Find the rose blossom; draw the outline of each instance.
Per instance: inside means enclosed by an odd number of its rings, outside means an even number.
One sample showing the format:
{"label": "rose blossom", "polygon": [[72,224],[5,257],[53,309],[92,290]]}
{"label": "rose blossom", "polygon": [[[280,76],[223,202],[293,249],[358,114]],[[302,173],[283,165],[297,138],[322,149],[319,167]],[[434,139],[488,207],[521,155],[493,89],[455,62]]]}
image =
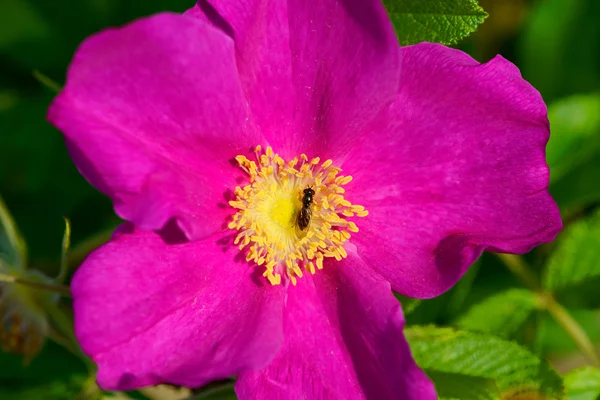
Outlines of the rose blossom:
{"label": "rose blossom", "polygon": [[546,108],[538,92],[522,79],[516,67],[500,57],[482,65],[458,50],[427,43],[400,48],[385,10],[378,0],[288,0],[208,0],[182,15],[163,13],[94,35],[80,46],[69,69],[66,86],[51,106],[49,119],[64,132],[70,153],[84,177],[113,200],[117,214],[129,222],[85,261],[72,281],[77,335],[85,352],[98,364],[98,382],[104,388],[125,390],[163,382],[194,387],[237,374],[236,391],[240,398],[320,398],[435,399],[433,385],[414,362],[402,333],[404,318],[392,291],[418,298],[434,297],[452,286],[484,250],[519,253],[552,239],[562,226],[557,208],[547,191],[548,175],[544,151],[549,133]]}

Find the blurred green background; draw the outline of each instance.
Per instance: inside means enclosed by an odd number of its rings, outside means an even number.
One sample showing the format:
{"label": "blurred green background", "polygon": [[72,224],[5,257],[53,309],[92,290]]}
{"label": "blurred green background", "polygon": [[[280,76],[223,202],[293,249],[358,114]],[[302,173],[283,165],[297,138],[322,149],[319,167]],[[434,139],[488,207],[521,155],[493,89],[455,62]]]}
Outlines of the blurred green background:
{"label": "blurred green background", "polygon": [[[77,46],[86,36],[110,26],[120,25],[139,17],[164,10],[183,11],[193,5],[192,0],[57,0],[0,0],[0,192],[29,246],[30,265],[53,277],[58,271],[65,215],[72,221],[72,244],[73,248],[105,236],[118,222],[107,199],[87,184],[70,161],[60,133],[45,121],[46,110],[55,92],[33,76],[36,71],[62,85],[66,69]],[[551,192],[559,204],[567,228],[555,244],[544,246],[523,258],[532,266],[534,275],[542,276],[552,262],[560,265],[582,261],[593,264],[600,263],[600,224],[596,211],[600,198],[600,0],[481,0],[480,4],[490,15],[478,31],[457,45],[480,61],[486,61],[499,53],[517,65],[525,78],[540,91],[549,106],[553,137],[548,147],[548,158],[552,173]],[[20,357],[0,352],[0,398],[69,398],[65,393],[78,392],[89,383],[85,364],[56,343],[48,342],[42,353],[26,367]],[[497,256],[486,254],[474,269],[450,292],[439,298],[419,303],[403,300],[409,323],[461,325],[461,317],[476,303],[511,288],[523,288],[522,284]],[[517,326],[501,336],[515,340],[550,360],[563,373],[587,363],[569,336],[545,313],[536,311],[534,304]],[[600,281],[595,273],[572,284],[557,285],[556,296],[586,331],[597,349],[600,342]],[[154,393],[134,396],[156,398],[176,398],[181,395]],[[522,303],[515,310],[503,300],[502,305],[509,314],[522,310]],[[462,327],[486,330],[471,322],[462,323]],[[557,261],[548,257],[559,250]]]}

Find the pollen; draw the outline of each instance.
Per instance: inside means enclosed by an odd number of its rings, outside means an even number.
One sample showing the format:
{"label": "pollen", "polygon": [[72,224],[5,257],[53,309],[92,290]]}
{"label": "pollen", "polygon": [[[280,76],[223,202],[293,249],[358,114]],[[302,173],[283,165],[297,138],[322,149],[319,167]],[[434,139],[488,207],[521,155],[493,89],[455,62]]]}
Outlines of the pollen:
{"label": "pollen", "polygon": [[[254,149],[256,161],[250,160],[241,154],[235,158],[239,165],[249,176],[249,185],[235,188],[236,199],[228,203],[237,210],[227,227],[239,231],[233,242],[246,254],[246,260],[264,268],[263,276],[273,285],[281,284],[283,275],[295,285],[305,272],[312,274],[323,268],[325,258],[331,258],[339,261],[348,256],[344,245],[358,228],[352,217],[366,217],[369,213],[363,206],[351,204],[346,198],[344,186],[351,182],[352,177],[341,175],[341,169],[333,165],[332,160],[321,161],[318,157],[310,159],[304,154],[286,162],[268,146],[264,151],[260,145]],[[300,213],[307,203],[309,210],[304,209],[303,216],[308,212],[310,220],[307,226],[302,230],[298,222]],[[309,187],[315,192],[311,202],[303,201],[304,191]]]}

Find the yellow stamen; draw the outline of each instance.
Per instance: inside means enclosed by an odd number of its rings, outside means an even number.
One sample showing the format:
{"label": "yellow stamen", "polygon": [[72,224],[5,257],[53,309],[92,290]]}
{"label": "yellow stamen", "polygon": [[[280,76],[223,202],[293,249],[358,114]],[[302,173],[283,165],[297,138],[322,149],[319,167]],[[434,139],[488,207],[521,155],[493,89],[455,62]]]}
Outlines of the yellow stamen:
{"label": "yellow stamen", "polygon": [[[310,159],[304,153],[286,163],[270,146],[263,151],[260,145],[255,150],[256,161],[252,161],[241,155],[234,158],[249,177],[250,184],[235,189],[236,199],[228,203],[238,210],[227,227],[240,231],[233,242],[241,249],[246,249],[246,260],[265,267],[264,275],[272,285],[280,285],[283,272],[294,285],[303,275],[302,268],[312,274],[323,268],[324,258],[333,258],[339,261],[348,256],[343,244],[351,237],[351,232],[358,232],[357,224],[345,218],[357,216],[362,218],[369,213],[363,206],[352,204],[342,196],[346,191],[341,187],[351,182],[352,177],[340,175],[341,169],[334,166],[331,159],[320,163],[320,157]],[[298,222],[299,214],[303,207],[303,197],[305,188],[313,188],[314,194],[310,207],[311,215],[310,222],[304,230],[300,229]]]}

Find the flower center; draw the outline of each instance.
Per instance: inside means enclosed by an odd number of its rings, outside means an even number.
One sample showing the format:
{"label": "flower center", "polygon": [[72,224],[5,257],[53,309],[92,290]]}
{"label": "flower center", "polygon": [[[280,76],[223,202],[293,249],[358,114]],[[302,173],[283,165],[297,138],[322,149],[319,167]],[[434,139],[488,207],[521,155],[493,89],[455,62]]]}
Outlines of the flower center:
{"label": "flower center", "polygon": [[324,257],[332,257],[339,261],[347,256],[343,245],[358,228],[354,222],[347,219],[354,216],[365,217],[369,213],[363,206],[353,205],[344,198],[344,186],[352,180],[351,176],[339,175],[341,169],[332,165],[331,159],[321,163],[318,157],[309,160],[305,154],[286,162],[269,147],[263,152],[261,146],[255,148],[256,162],[240,155],[235,158],[239,165],[250,176],[250,183],[242,188],[238,186],[235,190],[236,199],[228,203],[238,210],[227,227],[240,231],[233,242],[242,250],[247,249],[246,260],[265,267],[264,276],[274,285],[281,283],[281,274],[285,273],[295,286],[297,277],[303,277],[303,269],[314,275],[316,269],[322,269]]}

